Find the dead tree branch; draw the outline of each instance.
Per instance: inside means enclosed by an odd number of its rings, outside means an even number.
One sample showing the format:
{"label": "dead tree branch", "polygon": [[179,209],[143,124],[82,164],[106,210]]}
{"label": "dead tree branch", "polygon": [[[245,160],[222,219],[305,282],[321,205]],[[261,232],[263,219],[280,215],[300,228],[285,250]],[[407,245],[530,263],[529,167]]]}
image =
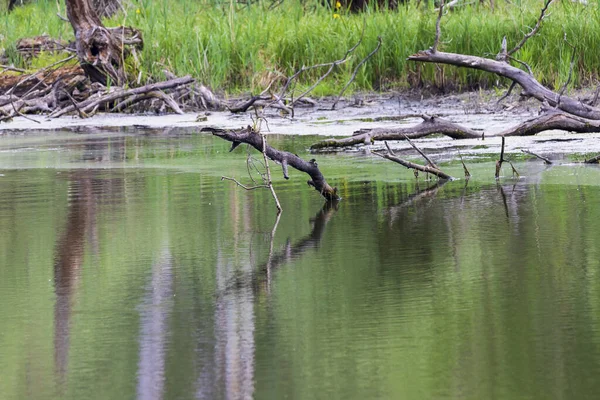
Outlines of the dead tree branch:
{"label": "dead tree branch", "polygon": [[312,145],[311,150],[352,146],[359,144],[370,144],[375,141],[398,140],[404,140],[406,136],[410,139],[419,138],[433,134],[443,134],[454,139],[460,139],[469,138],[482,139],[482,134],[444,119],[433,116],[421,115],[423,122],[415,126],[406,128],[380,128],[356,131],[353,136],[347,138],[337,139],[334,138],[323,140]]}
{"label": "dead tree branch", "polygon": [[[596,120],[600,119],[600,109],[581,103],[580,101],[566,96],[561,97],[558,94],[548,89],[539,83],[534,77],[522,70],[506,63],[490,59],[474,56],[451,53],[447,53],[438,51],[424,50],[408,57],[408,60],[422,62],[438,63],[452,65],[485,71],[516,81],[524,90],[524,94],[534,97],[542,102],[547,102],[550,106],[558,108],[568,113],[585,118]],[[560,97],[560,105],[558,102]]]}
{"label": "dead tree branch", "polygon": [[507,55],[510,56],[522,48],[525,43],[539,31],[542,22],[547,15],[546,15],[549,5],[555,0],[546,0],[545,4],[541,11],[540,15],[534,27],[530,32],[526,34],[520,42],[512,49],[507,52]]}
{"label": "dead tree branch", "polygon": [[444,0],[441,0],[440,5],[438,16],[436,21],[436,25],[435,38],[433,46],[431,47],[431,51],[435,53],[437,50],[439,44],[441,33],[441,19],[443,15],[444,7]]}
{"label": "dead tree branch", "polygon": [[544,157],[532,152],[528,150],[524,150],[524,148],[522,151],[523,153],[531,155],[543,161],[544,161],[545,164],[549,165],[553,164],[552,161],[547,158]]}
{"label": "dead tree branch", "polygon": [[[174,88],[192,83],[195,80],[189,76],[156,83],[155,83],[132,89],[127,90],[119,89],[104,94],[98,93],[98,95],[89,98],[78,105],[81,110],[85,112],[91,111],[96,106],[104,104],[109,104],[117,100],[132,96]],[[56,118],[76,110],[74,106],[70,106],[57,111],[51,114],[49,117]]]}
{"label": "dead tree branch", "polygon": [[358,72],[359,68],[375,54],[380,48],[382,44],[382,40],[381,36],[378,36],[378,43],[375,49],[368,54],[357,66],[354,71],[350,79],[343,88],[337,97],[333,104],[331,109],[334,110],[336,106],[343,94],[354,80]]}
{"label": "dead tree branch", "polygon": [[311,179],[307,182],[309,186],[314,187],[327,201],[338,200],[337,188],[331,187],[327,182],[318,167],[316,160],[305,161],[296,155],[292,153],[276,149],[267,144],[262,140],[262,136],[249,127],[239,130],[227,130],[211,127],[205,127],[200,131],[209,132],[225,140],[232,142],[232,148],[237,147],[235,143],[243,143],[248,144],[261,152],[264,144],[265,147],[264,154],[271,159],[281,164],[285,172],[288,165],[300,171],[308,174]]}
{"label": "dead tree branch", "polygon": [[502,140],[501,151],[499,159],[496,163],[495,175],[495,179],[498,180],[499,178],[501,168],[504,161],[505,139],[505,137],[502,137]]}
{"label": "dead tree branch", "polygon": [[[440,170],[439,168],[435,167],[434,168],[435,164],[431,165],[431,163],[425,166],[401,159],[397,157],[389,146],[387,142],[385,142],[387,153],[379,152],[372,152],[380,157],[385,158],[389,160],[397,163],[407,168],[423,172],[432,174],[436,176],[441,179],[448,180],[453,180],[454,178]],[[426,161],[430,162],[429,158],[423,155],[423,153],[419,150],[417,151],[425,157]],[[416,149],[415,145],[411,143],[412,146]]]}
{"label": "dead tree branch", "polygon": [[595,164],[600,162],[600,154],[592,158],[585,160],[585,163],[588,164]]}

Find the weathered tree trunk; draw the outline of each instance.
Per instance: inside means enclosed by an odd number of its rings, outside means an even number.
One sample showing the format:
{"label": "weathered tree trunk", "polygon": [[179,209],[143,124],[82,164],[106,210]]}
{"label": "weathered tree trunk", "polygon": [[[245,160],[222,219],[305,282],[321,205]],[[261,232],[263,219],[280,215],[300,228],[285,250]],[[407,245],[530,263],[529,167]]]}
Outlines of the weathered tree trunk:
{"label": "weathered tree trunk", "polygon": [[109,81],[113,84],[120,85],[125,84],[126,78],[123,66],[124,51],[122,44],[114,30],[105,28],[92,6],[91,0],[65,0],[68,18],[74,30],[76,42],[76,52],[80,63],[87,76],[94,82],[98,82],[106,85]]}

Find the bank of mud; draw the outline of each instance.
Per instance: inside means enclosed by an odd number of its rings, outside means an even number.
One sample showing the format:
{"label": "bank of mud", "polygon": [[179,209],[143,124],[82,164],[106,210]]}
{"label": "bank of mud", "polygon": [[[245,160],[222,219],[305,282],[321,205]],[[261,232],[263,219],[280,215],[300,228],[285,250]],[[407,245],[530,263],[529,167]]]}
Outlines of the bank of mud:
{"label": "bank of mud", "polygon": [[[381,94],[359,94],[339,103],[336,109],[332,110],[333,99],[322,99],[313,107],[296,108],[293,118],[282,116],[278,110],[266,110],[265,115],[266,119],[261,122],[261,131],[268,134],[293,135],[314,135],[322,137],[339,137],[350,136],[359,129],[409,127],[421,122],[420,114],[436,115],[477,131],[485,132],[485,139],[467,139],[455,140],[445,136],[436,135],[416,140],[417,145],[441,162],[456,159],[459,151],[466,158],[489,157],[499,152],[501,138],[490,135],[537,116],[539,109],[539,102],[528,100],[523,101],[514,95],[499,104],[497,95],[489,90],[455,95],[422,97],[417,95],[393,93]],[[257,123],[254,112],[234,114],[228,111],[155,115],[125,114],[99,114],[83,119],[76,116],[66,116],[52,119],[42,116],[16,117],[10,122],[0,124],[0,136],[13,135],[28,135],[39,131],[49,135],[54,131],[68,131],[86,133],[122,132],[166,135],[175,130],[184,129],[194,133],[207,126],[234,129]],[[507,138],[505,151],[509,154],[521,154],[524,149],[555,159],[568,160],[600,152],[600,133],[577,134],[557,130],[544,132],[533,136]],[[347,152],[360,152],[381,149],[385,146],[382,141],[368,146],[363,145],[335,150]],[[412,153],[412,147],[403,141],[390,142],[391,148],[400,153]],[[589,95],[589,91],[576,94],[582,97]]]}

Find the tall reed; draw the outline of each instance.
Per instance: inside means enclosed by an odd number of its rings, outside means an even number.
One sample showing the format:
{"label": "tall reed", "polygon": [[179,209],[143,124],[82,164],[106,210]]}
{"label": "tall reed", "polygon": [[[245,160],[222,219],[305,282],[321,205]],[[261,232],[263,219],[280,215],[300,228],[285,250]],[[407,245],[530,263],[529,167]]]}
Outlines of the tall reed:
{"label": "tall reed", "polygon": [[[286,0],[276,8],[270,9],[271,1],[260,1],[247,6],[233,2],[216,3],[199,0],[139,0],[131,3],[125,13],[112,18],[106,25],[133,25],[144,32],[145,46],[136,67],[142,72],[143,79],[160,79],[165,68],[178,75],[190,74],[214,89],[232,93],[263,90],[271,80],[291,74],[302,66],[326,62],[341,58],[347,50],[360,39],[364,28],[364,38],[350,60],[342,65],[315,90],[316,95],[334,94],[345,84],[358,64],[376,45],[378,35],[384,40],[381,50],[360,69],[351,90],[387,90],[425,85],[458,90],[507,84],[493,75],[447,66],[419,65],[405,61],[408,55],[429,47],[433,41],[436,14],[433,9],[411,3],[399,5],[398,10],[370,10],[354,15],[341,8],[337,10],[317,1]],[[543,83],[555,88],[567,81],[571,54],[575,51],[575,65],[571,86],[592,85],[599,79],[600,63],[600,3],[586,6],[568,1],[551,5],[551,14],[545,21],[541,30],[516,56],[530,65]],[[492,57],[498,52],[503,36],[513,45],[534,25],[543,4],[541,0],[523,0],[511,4],[500,2],[494,10],[476,3],[449,12],[443,17],[441,50]],[[10,14],[0,13],[0,45],[14,61],[14,53],[11,49],[18,38],[46,33],[54,37],[72,40],[73,34],[70,25],[56,17],[57,3],[53,0],[39,0],[33,4],[18,8]],[[310,70],[301,77],[298,90],[315,80],[324,70]],[[568,42],[576,46],[575,50],[564,40],[565,34]]]}

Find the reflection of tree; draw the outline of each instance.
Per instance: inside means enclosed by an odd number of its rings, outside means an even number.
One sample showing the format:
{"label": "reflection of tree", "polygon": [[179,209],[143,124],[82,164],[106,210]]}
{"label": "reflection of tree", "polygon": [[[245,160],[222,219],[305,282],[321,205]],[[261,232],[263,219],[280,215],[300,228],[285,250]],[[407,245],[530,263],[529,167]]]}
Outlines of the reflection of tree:
{"label": "reflection of tree", "polygon": [[138,364],[138,376],[137,395],[139,399],[150,400],[163,398],[165,378],[165,358],[167,333],[169,329],[167,322],[170,312],[170,302],[173,292],[172,257],[168,241],[163,248],[161,256],[152,266],[152,278],[147,288],[141,308],[140,335],[140,354]]}
{"label": "reflection of tree", "polygon": [[[199,352],[200,357],[199,364],[203,365],[198,382],[196,398],[209,399],[221,397],[227,399],[252,399],[254,394],[255,366],[255,308],[256,297],[266,285],[267,289],[272,271],[291,261],[300,258],[307,250],[316,248],[319,244],[328,222],[336,209],[336,205],[326,204],[311,221],[313,225],[310,233],[293,245],[289,240],[280,252],[273,254],[271,242],[269,254],[266,262],[256,269],[251,262],[244,263],[241,271],[219,251],[216,267],[217,294],[215,302],[214,333],[216,340],[214,353],[205,351]],[[275,226],[270,239],[273,240],[277,225]]]}
{"label": "reflection of tree", "polygon": [[[311,233],[294,244],[288,240],[283,250],[273,255],[271,249],[267,262],[259,269],[258,282],[265,282],[270,286],[271,273],[278,268],[283,265],[301,257],[307,250],[316,248],[320,244],[323,234],[328,223],[338,206],[338,201],[326,202],[321,210],[311,219],[312,227]],[[271,242],[273,241],[275,232],[274,230],[271,238]]]}
{"label": "reflection of tree", "polygon": [[76,172],[71,175],[70,195],[69,207],[65,230],[58,243],[56,249],[54,269],[54,275],[56,299],[55,308],[55,332],[54,337],[55,359],[55,371],[60,380],[64,381],[68,368],[68,359],[70,343],[70,321],[74,294],[77,288],[80,275],[80,270],[83,263],[86,240],[86,232],[94,232],[96,223],[95,204],[93,197],[91,176],[85,172]]}

